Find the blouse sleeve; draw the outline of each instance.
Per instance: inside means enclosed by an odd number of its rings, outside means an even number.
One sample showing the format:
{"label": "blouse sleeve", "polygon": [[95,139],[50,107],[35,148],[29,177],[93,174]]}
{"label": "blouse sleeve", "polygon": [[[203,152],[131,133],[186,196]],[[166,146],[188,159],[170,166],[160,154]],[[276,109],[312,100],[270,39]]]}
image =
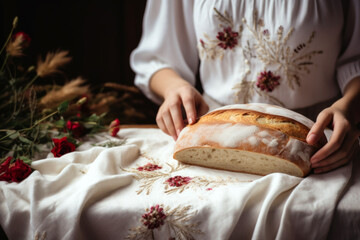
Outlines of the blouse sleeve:
{"label": "blouse sleeve", "polygon": [[198,67],[198,55],[196,45],[196,38],[194,29],[193,14],[193,1],[185,0],[148,0],[143,21],[143,31],[141,40],[138,46],[132,53],[130,57],[130,64],[133,70],[136,74],[135,81],[135,85],[139,87],[147,97],[156,103],[160,104],[163,101],[150,90],[149,83],[152,75],[162,68],[170,68],[174,70],[183,78],[193,85],[195,84],[197,67]]}
{"label": "blouse sleeve", "polygon": [[360,0],[347,0],[342,2],[345,3],[344,8],[344,23],[342,43],[342,51],[338,59],[337,66],[337,78],[340,88],[343,93],[348,83],[354,78],[360,75],[360,16]]}

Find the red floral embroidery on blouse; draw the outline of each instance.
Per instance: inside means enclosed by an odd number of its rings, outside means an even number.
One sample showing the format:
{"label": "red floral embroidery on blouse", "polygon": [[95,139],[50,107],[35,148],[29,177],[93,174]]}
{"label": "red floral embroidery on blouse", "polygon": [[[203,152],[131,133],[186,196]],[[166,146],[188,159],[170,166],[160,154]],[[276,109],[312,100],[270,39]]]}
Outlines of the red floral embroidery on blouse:
{"label": "red floral embroidery on blouse", "polygon": [[159,207],[159,205],[154,206],[151,207],[150,211],[142,215],[142,222],[148,229],[152,229],[159,228],[160,226],[164,224],[164,220],[165,220],[167,216],[165,214],[163,210],[163,208]]}
{"label": "red floral embroidery on blouse", "polygon": [[176,186],[174,187],[179,187],[186,184],[191,183],[189,182],[193,179],[189,177],[175,176],[176,177],[171,177],[165,181],[169,184],[169,185],[173,187]]}
{"label": "red floral embroidery on blouse", "polygon": [[202,39],[198,40],[200,41],[202,47],[205,48],[205,43]]}
{"label": "red floral embroidery on blouse", "polygon": [[270,71],[262,71],[258,76],[256,86],[262,90],[266,90],[268,92],[272,92],[276,86],[277,86],[281,83],[279,83],[280,76],[276,76]]}
{"label": "red floral embroidery on blouse", "polygon": [[239,35],[238,32],[233,32],[230,26],[226,28],[224,28],[223,32],[218,32],[217,38],[220,42],[217,45],[224,49],[230,48],[231,49],[237,45],[238,43],[238,39],[237,39]]}
{"label": "red floral embroidery on blouse", "polygon": [[162,168],[162,167],[155,164],[149,163],[148,163],[145,165],[137,168],[137,170],[142,171],[154,171]]}
{"label": "red floral embroidery on blouse", "polygon": [[265,36],[269,36],[270,34],[269,30],[268,29],[264,29],[266,30],[263,30],[263,35]]}

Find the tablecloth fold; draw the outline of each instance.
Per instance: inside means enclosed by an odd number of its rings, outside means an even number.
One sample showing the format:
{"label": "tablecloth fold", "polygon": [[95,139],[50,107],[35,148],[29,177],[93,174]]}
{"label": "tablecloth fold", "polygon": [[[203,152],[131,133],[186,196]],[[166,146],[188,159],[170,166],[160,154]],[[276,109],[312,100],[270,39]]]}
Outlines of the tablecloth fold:
{"label": "tablecloth fold", "polygon": [[172,158],[174,144],[173,140],[158,129],[134,129],[121,129],[117,138],[110,138],[103,134],[99,134],[88,140],[74,152],[55,159],[50,153],[47,158],[34,161],[31,167],[36,170],[22,183],[10,183],[0,182],[0,224],[10,239],[199,239],[325,239],[330,226],[336,204],[351,175],[351,164],[326,174],[311,175],[304,179],[279,173],[262,176],[211,169],[181,164]]}

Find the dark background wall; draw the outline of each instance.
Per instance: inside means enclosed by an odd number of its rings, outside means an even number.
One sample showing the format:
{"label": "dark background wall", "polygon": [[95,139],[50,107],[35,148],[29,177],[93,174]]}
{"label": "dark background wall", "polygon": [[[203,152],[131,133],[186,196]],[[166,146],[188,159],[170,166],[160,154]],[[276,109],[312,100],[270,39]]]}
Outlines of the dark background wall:
{"label": "dark background wall", "polygon": [[0,35],[2,42],[10,30],[12,21],[15,16],[19,16],[19,26],[16,31],[23,31],[29,34],[32,39],[31,47],[28,55],[36,58],[40,53],[43,57],[48,50],[53,51],[57,49],[69,50],[73,60],[66,70],[66,74],[69,78],[80,75],[94,83],[101,81],[111,81],[131,85],[135,76],[129,65],[129,57],[131,52],[137,45],[141,37],[142,25],[142,18],[147,0],[126,1],[114,0],[65,1],[57,0],[0,0]]}
{"label": "dark background wall", "polygon": [[[123,1],[119,0],[38,0],[0,0],[0,42],[2,46],[11,29],[14,16],[19,16],[19,23],[15,32],[22,31],[28,34],[32,40],[30,46],[26,51],[22,61],[35,64],[39,56],[44,57],[48,51],[63,50],[69,50],[72,60],[63,70],[64,74],[60,77],[49,79],[37,79],[37,85],[45,81],[52,81],[58,84],[82,75],[92,86],[100,85],[107,81],[132,86],[135,75],[129,66],[129,58],[132,51],[139,43],[142,31],[142,21],[145,8],[146,0]],[[136,106],[132,106],[132,112],[121,107],[116,110],[120,115],[129,115],[123,118],[126,123],[154,123],[157,107],[141,94],[127,103],[137,102]],[[142,112],[143,117],[136,118],[136,112]]]}

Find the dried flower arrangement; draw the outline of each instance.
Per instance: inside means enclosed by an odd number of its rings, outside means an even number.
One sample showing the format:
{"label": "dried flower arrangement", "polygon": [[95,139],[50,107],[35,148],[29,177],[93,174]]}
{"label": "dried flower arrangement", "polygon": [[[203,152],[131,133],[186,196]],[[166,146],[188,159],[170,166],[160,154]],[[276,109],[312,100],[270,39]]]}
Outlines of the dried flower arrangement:
{"label": "dried flower arrangement", "polygon": [[[17,16],[13,22],[11,31],[0,51],[0,120],[0,180],[11,182],[20,182],[32,173],[31,162],[41,146],[49,146],[55,158],[75,150],[80,143],[82,138],[101,131],[109,131],[110,136],[116,136],[120,128],[120,121],[112,116],[105,118],[107,112],[111,110],[111,106],[130,98],[139,93],[138,89],[113,83],[106,83],[102,89],[108,88],[114,91],[99,91],[95,94],[81,77],[77,78],[61,86],[53,84],[49,85],[37,85],[36,82],[38,78],[44,79],[61,72],[61,68],[72,60],[68,51],[62,51],[48,52],[45,59],[40,58],[35,66],[31,66],[26,69],[16,65],[16,60],[24,55],[24,50],[30,46],[31,38],[26,33],[20,32],[14,34],[18,21]],[[128,116],[136,116],[133,108],[125,107],[124,111],[116,113],[121,114],[129,110]]]}

